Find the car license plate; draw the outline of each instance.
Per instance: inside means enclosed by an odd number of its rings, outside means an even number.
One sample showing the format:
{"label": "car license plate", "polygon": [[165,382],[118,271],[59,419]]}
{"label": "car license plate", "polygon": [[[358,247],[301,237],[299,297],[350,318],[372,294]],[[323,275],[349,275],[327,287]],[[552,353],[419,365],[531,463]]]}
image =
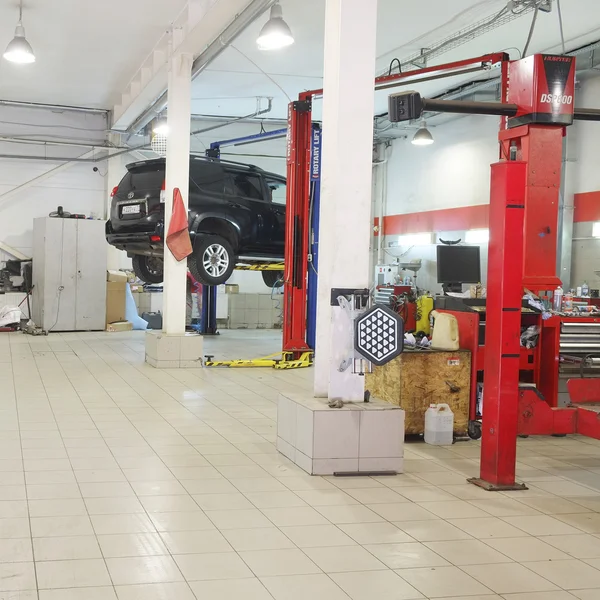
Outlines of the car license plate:
{"label": "car license plate", "polygon": [[138,204],[134,204],[130,205],[126,205],[122,207],[122,213],[123,215],[128,214],[139,214],[140,212],[140,205]]}

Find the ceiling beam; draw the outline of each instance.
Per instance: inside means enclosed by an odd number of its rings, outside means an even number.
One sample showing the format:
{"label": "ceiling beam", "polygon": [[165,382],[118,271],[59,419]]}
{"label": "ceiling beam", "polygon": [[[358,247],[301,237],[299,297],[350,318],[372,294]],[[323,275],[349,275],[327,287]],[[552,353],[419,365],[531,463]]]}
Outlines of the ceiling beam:
{"label": "ceiling beam", "polygon": [[188,4],[166,33],[161,38],[134,76],[130,83],[121,95],[120,100],[113,108],[113,129],[125,131],[143,111],[162,95],[167,87],[168,65],[169,57],[175,53],[191,53],[196,57],[210,44],[217,40],[225,28],[235,19],[238,14],[251,4],[252,0],[188,0]]}

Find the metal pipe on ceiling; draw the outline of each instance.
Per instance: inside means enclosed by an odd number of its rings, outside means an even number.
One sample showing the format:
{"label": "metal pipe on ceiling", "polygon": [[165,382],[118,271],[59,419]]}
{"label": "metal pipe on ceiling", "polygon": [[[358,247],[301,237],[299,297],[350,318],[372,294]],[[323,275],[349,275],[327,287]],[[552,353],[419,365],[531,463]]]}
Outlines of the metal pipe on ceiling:
{"label": "metal pipe on ceiling", "polygon": [[[256,19],[272,6],[278,0],[253,0],[223,31],[194,61],[192,67],[192,81],[215,59]],[[127,128],[126,133],[135,134],[143,128],[167,106],[167,89]]]}
{"label": "metal pipe on ceiling", "polygon": [[5,100],[0,100],[0,106],[41,109],[59,112],[73,112],[102,115],[107,116],[109,111],[106,109],[91,108],[63,105],[58,105],[42,103],[28,102]]}

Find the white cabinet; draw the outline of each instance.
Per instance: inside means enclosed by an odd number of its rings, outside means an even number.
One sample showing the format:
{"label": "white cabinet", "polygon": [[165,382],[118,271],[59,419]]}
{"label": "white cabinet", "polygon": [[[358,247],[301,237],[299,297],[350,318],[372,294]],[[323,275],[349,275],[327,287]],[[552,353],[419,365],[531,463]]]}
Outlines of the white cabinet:
{"label": "white cabinet", "polygon": [[53,218],[38,218],[34,220],[33,237],[33,319],[38,326],[50,331],[74,331],[101,330],[105,329],[106,299],[107,243],[105,238],[103,221]]}

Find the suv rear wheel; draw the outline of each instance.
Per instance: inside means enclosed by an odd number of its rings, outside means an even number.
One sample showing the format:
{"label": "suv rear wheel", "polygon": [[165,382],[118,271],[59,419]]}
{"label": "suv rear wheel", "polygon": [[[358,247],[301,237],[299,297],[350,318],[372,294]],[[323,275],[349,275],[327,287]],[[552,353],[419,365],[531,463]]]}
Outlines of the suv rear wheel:
{"label": "suv rear wheel", "polygon": [[132,264],[135,275],[141,280],[149,284],[157,284],[163,281],[164,274],[163,258],[156,256],[134,255],[132,259]]}
{"label": "suv rear wheel", "polygon": [[224,283],[230,278],[235,266],[235,258],[233,249],[231,245],[225,238],[215,235],[202,235],[199,240],[195,243],[192,255],[188,259],[188,268],[195,279],[199,282],[205,285],[219,285]]}
{"label": "suv rear wheel", "polygon": [[276,288],[280,289],[284,282],[283,275],[283,271],[275,270],[270,271],[266,270],[262,272],[262,277],[265,285],[272,289]]}

